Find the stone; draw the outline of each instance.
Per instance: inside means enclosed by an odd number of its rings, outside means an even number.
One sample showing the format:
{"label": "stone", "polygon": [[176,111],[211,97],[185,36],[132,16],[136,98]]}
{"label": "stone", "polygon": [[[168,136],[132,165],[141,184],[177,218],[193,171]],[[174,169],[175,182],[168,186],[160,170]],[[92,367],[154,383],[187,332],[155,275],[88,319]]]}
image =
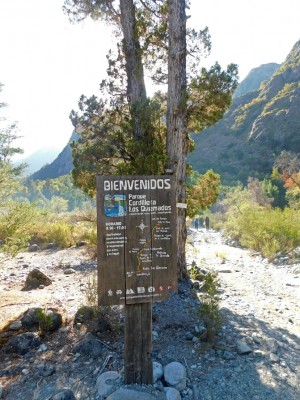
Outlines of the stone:
{"label": "stone", "polygon": [[68,268],[64,270],[64,274],[67,275],[75,274],[77,272],[72,268]]}
{"label": "stone", "polygon": [[165,388],[164,389],[165,394],[166,392],[167,400],[181,400],[181,396],[179,391],[176,389],[172,387],[167,387]]}
{"label": "stone", "polygon": [[268,349],[269,350],[273,353],[277,353],[279,346],[279,344],[277,340],[273,338],[267,338],[265,341],[265,343]]}
{"label": "stone", "polygon": [[235,359],[235,358],[234,354],[230,352],[225,350],[223,354],[223,359],[226,360],[231,360]]}
{"label": "stone", "polygon": [[9,329],[14,330],[18,330],[22,328],[22,322],[19,320],[13,322],[9,325]]}
{"label": "stone", "polygon": [[251,336],[253,340],[256,344],[260,344],[261,342],[261,340],[256,332],[252,333],[252,336]]}
{"label": "stone", "polygon": [[36,311],[38,309],[36,308],[30,308],[32,309],[28,309],[21,319],[22,326],[26,329],[29,330],[34,330],[38,328],[39,326],[39,322]]}
{"label": "stone", "polygon": [[[96,385],[98,391],[98,395],[101,396],[106,397],[108,396],[115,391],[116,387],[115,386],[115,381],[121,378],[121,375],[114,371],[109,371],[103,373],[97,378]],[[106,382],[109,381],[111,382]]]}
{"label": "stone", "polygon": [[279,363],[280,359],[278,355],[273,353],[270,353],[269,358],[272,364],[273,363]]}
{"label": "stone", "polygon": [[236,343],[237,350],[240,355],[244,355],[248,354],[252,352],[251,348],[249,347],[245,341],[241,340],[237,340]]}
{"label": "stone", "polygon": [[155,361],[153,363],[153,381],[155,382],[159,380],[163,377],[163,369],[162,364],[159,363]]}
{"label": "stone", "polygon": [[103,349],[101,343],[97,340],[95,336],[94,336],[90,334],[88,336],[84,338],[74,347],[73,351],[74,353],[78,353],[89,356],[95,358],[99,357],[103,353]]}
{"label": "stone", "polygon": [[164,367],[164,378],[167,386],[173,387],[179,391],[185,390],[186,386],[186,369],[181,363],[177,362],[171,362]]}
{"label": "stone", "polygon": [[46,249],[44,250],[47,250],[55,248],[55,244],[53,243],[47,243],[44,248]]}
{"label": "stone", "polygon": [[82,247],[88,244],[87,243],[86,241],[81,241],[83,240],[79,241],[76,243],[76,247]]}
{"label": "stone", "polygon": [[45,275],[44,273],[37,269],[33,269],[28,275],[25,282],[24,289],[22,290],[28,290],[35,289],[42,285],[48,286],[52,284],[52,280]]}
{"label": "stone", "polygon": [[111,330],[111,326],[107,318],[99,313],[94,307],[90,306],[81,306],[77,312],[74,319],[74,324],[79,328],[83,323],[86,327],[88,332],[96,333],[100,332],[101,333]]}
{"label": "stone", "polygon": [[144,391],[143,392],[139,391],[121,388],[113,393],[109,396],[108,395],[107,400],[157,400],[157,397]]}
{"label": "stone", "polygon": [[60,389],[60,390],[51,396],[48,400],[76,400],[74,393],[69,389]]}
{"label": "stone", "polygon": [[42,364],[39,366],[38,367],[38,375],[40,376],[47,377],[53,375],[56,371],[55,366],[49,365],[51,366],[47,366]]}
{"label": "stone", "polygon": [[37,252],[41,250],[39,246],[36,244],[32,244],[28,249],[29,252]]}
{"label": "stone", "polygon": [[30,351],[30,349],[36,348],[40,346],[42,343],[37,337],[34,333],[27,332],[13,337],[8,341],[5,347],[6,351],[6,352],[13,353],[21,355],[24,355]]}

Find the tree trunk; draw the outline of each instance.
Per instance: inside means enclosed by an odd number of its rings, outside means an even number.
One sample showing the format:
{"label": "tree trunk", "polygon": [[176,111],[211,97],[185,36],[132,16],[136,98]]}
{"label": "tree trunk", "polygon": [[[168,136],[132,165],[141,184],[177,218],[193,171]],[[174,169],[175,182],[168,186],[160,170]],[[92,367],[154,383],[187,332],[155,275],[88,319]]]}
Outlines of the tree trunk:
{"label": "tree trunk", "polygon": [[[186,25],[185,0],[169,0],[169,47],[168,70],[168,97],[167,120],[167,154],[169,158],[169,163],[167,167],[175,175],[176,195],[176,203],[186,203],[186,160],[189,144],[187,129],[186,100]],[[187,234],[186,229],[186,209],[177,207],[177,242],[178,248],[177,255],[178,277],[184,280],[187,276],[185,253],[185,246]]]}
{"label": "tree trunk", "polygon": [[135,121],[135,139],[137,140],[144,136],[145,134],[141,128],[139,114],[136,110],[137,106],[143,104],[146,99],[146,88],[144,80],[144,72],[140,45],[137,32],[136,23],[135,6],[133,0],[120,0],[121,22],[123,34],[123,48],[125,57],[127,80],[127,95],[132,115]]}

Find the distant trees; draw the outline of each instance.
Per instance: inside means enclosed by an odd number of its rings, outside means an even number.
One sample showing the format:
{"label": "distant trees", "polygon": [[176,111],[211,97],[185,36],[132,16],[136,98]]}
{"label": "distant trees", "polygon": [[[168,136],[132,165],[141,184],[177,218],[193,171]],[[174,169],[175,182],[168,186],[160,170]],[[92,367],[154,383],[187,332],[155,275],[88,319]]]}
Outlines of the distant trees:
{"label": "distant trees", "polygon": [[[71,119],[80,137],[78,142],[73,144],[74,167],[73,174],[76,184],[92,196],[95,191],[95,174],[163,174],[166,170],[176,176],[176,201],[186,203],[186,157],[191,145],[188,133],[191,128],[199,131],[217,121],[223,114],[231,102],[231,95],[237,85],[237,67],[232,64],[223,72],[218,64],[209,69],[201,68],[201,58],[210,51],[210,37],[207,28],[199,32],[186,28],[186,16],[185,11],[188,4],[187,0],[123,0],[117,1],[65,0],[64,9],[73,20],[81,20],[89,16],[95,19],[100,18],[109,23],[113,24],[117,31],[118,41],[116,52],[109,51],[108,57],[108,78],[100,84],[101,98],[81,96],[79,104],[80,113],[71,112]],[[184,277],[186,273],[184,246],[186,234],[185,229],[185,210],[181,209],[178,213],[178,274]],[[150,100],[147,96],[145,81],[145,69],[155,83],[168,84],[168,95],[159,93]]]}
{"label": "distant trees", "polygon": [[187,211],[187,215],[192,218],[198,213],[207,209],[213,205],[216,201],[219,195],[221,184],[221,179],[220,175],[215,173],[211,170],[208,170],[205,174],[201,175],[197,173],[192,174],[193,178],[190,184],[187,185],[187,202],[188,206]]}
{"label": "distant trees", "polygon": [[[17,131],[17,127],[16,123],[8,123],[5,117],[1,116],[0,119],[0,208],[6,206],[8,201],[11,200],[11,196],[19,189],[20,185],[20,177],[23,170],[25,166],[24,164],[17,167],[13,165],[11,160],[14,155],[19,154],[23,152],[21,148],[13,146],[13,142],[18,138]],[[0,111],[2,111],[6,106],[5,102],[0,102]],[[4,85],[0,83],[0,92],[1,94]]]}

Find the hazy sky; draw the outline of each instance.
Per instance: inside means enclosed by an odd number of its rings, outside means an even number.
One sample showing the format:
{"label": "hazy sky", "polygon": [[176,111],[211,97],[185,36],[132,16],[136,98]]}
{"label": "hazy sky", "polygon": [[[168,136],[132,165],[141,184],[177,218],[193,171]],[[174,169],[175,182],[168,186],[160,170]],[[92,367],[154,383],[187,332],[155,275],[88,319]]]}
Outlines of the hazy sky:
{"label": "hazy sky", "polygon": [[[106,54],[112,43],[109,29],[102,24],[88,21],[80,25],[71,25],[61,9],[64,0],[0,0],[0,33],[1,47],[0,82],[5,85],[0,100],[10,105],[0,114],[18,122],[20,134],[23,138],[20,143],[27,155],[44,146],[53,146],[62,149],[71,135],[73,128],[69,120],[69,112],[76,107],[80,94],[98,94],[99,83],[105,78],[106,62]],[[282,63],[295,43],[300,37],[300,0],[192,0],[189,23],[199,30],[209,26],[213,46],[209,64],[217,61],[225,68],[228,63],[233,62],[239,65],[240,76],[242,80],[251,69],[265,63],[273,62]]]}

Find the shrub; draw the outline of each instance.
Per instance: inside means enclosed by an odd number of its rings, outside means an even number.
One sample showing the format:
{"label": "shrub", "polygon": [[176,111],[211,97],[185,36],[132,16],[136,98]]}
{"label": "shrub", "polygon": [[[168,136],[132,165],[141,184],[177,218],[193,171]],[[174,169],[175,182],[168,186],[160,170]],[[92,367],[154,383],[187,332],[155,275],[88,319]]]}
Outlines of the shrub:
{"label": "shrub", "polygon": [[223,321],[223,317],[220,311],[220,302],[221,300],[218,294],[219,289],[220,285],[216,273],[212,272],[208,272],[208,273],[202,276],[203,280],[202,289],[204,293],[201,297],[201,303],[199,309],[199,313],[202,318],[204,323],[207,330],[207,340],[212,342],[215,336],[219,332],[221,325]]}
{"label": "shrub", "polygon": [[73,227],[71,224],[63,222],[53,222],[47,225],[44,240],[47,242],[52,242],[56,245],[61,248],[65,248],[69,247],[74,244],[73,231]]}
{"label": "shrub", "polygon": [[290,252],[300,245],[300,211],[287,208],[282,211],[278,208],[274,209],[265,208],[253,205],[246,206],[239,215],[231,216],[225,224],[225,229],[228,234],[235,239],[239,240],[243,246],[259,251],[264,256],[273,259],[278,252],[286,253]]}
{"label": "shrub", "polygon": [[34,206],[26,203],[10,203],[7,208],[0,217],[0,240],[3,244],[0,250],[13,256],[28,246],[30,240],[31,232],[30,234],[31,227],[35,225],[36,221],[40,218],[40,213]]}

